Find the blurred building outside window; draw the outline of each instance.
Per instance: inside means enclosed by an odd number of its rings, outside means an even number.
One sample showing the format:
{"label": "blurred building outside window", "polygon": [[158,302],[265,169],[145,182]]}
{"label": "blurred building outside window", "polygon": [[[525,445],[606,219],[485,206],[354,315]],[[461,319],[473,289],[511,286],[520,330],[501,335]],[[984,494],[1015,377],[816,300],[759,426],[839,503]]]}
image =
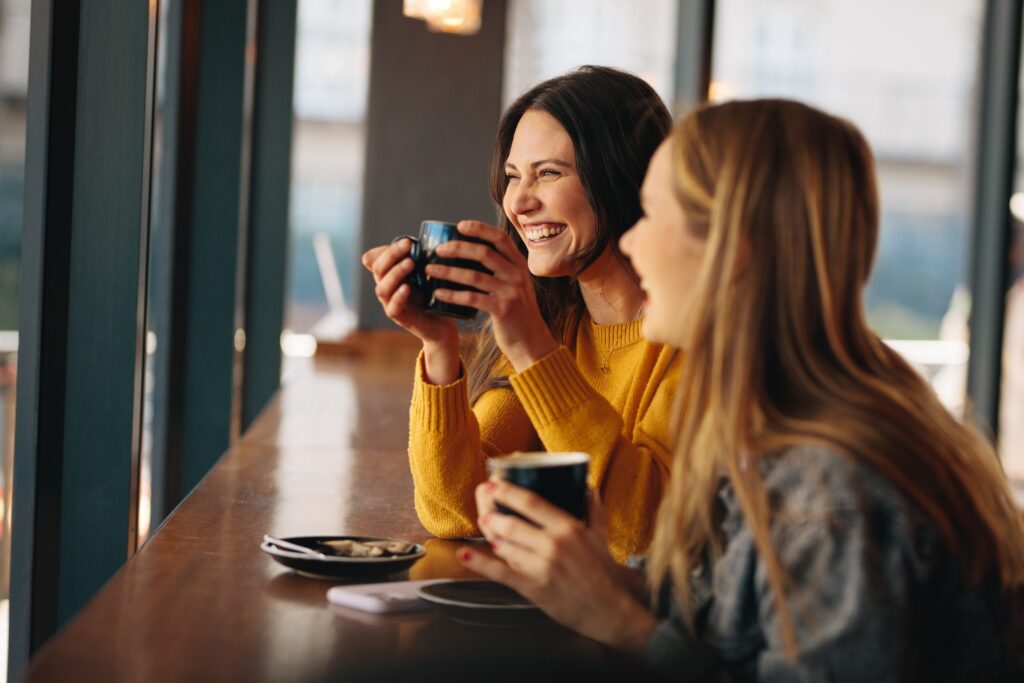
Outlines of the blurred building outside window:
{"label": "blurred building outside window", "polygon": [[846,2],[842,0],[720,0],[716,4],[711,93],[712,100],[774,96],[798,99],[854,122],[865,134],[876,156],[882,211],[879,245],[866,297],[867,316],[874,329],[923,373],[948,409],[962,417],[965,405],[970,297],[968,286],[970,175],[983,3],[972,0],[952,0],[939,4],[924,0]]}
{"label": "blurred building outside window", "polygon": [[[1009,476],[1017,485],[1018,499],[1024,502],[1024,69],[1022,69],[1019,87],[1019,101],[1017,119],[1017,144],[1015,190],[1009,205],[1012,229],[1008,267],[1009,273],[1005,310],[1000,405],[999,446],[1001,460]],[[1024,51],[1022,51],[1021,64],[1024,68]]]}
{"label": "blurred building outside window", "polygon": [[612,0],[514,0],[508,3],[503,100],[506,105],[537,83],[585,64],[608,66],[626,70],[643,78],[656,90],[671,110],[674,97],[678,0],[644,0],[642,12],[636,4]]}
{"label": "blurred building outside window", "polygon": [[152,471],[155,411],[164,410],[162,397],[155,392],[162,391],[166,396],[166,387],[156,387],[158,353],[166,353],[167,343],[162,349],[159,344],[160,333],[154,321],[169,304],[168,294],[164,289],[162,272],[170,267],[171,254],[162,248],[164,233],[173,229],[169,222],[173,214],[167,210],[173,199],[163,176],[165,155],[173,155],[173,150],[168,149],[164,126],[165,122],[173,116],[178,103],[167,98],[167,73],[173,70],[168,62],[168,40],[181,38],[168,36],[168,14],[182,10],[176,4],[181,0],[164,0],[158,4],[155,97],[153,104],[153,129],[150,165],[150,188],[149,265],[145,346],[142,428],[141,433],[137,520],[137,547],[141,548],[151,533],[152,502]]}
{"label": "blurred building outside window", "polygon": [[285,356],[309,356],[315,348],[314,338],[338,339],[355,326],[355,284],[360,266],[358,256],[365,141],[365,118],[369,75],[372,4],[371,0],[350,0],[340,3],[329,0],[300,0],[298,7],[290,210],[290,249],[286,307],[282,346]]}
{"label": "blurred building outside window", "polygon": [[[296,60],[291,199],[291,230],[288,297],[282,343],[285,356],[304,356],[316,349],[312,337],[337,338],[355,326],[354,291],[358,267],[358,232],[360,223],[372,4],[369,0],[341,4],[323,0],[300,0]],[[675,58],[676,0],[651,0],[644,13],[610,0],[519,0],[509,4],[505,94],[506,103],[535,83],[585,63],[607,64],[639,73],[671,103]]]}
{"label": "blurred building outside window", "polygon": [[6,680],[7,666],[11,514],[18,331],[18,298],[23,210],[27,86],[28,80],[30,0],[0,0],[0,682]]}
{"label": "blurred building outside window", "polygon": [[[1006,297],[1000,399],[999,452],[1005,469],[1009,477],[1017,482],[1019,498],[1024,503],[1024,183],[1019,176],[1016,187],[1021,188],[1014,196],[1011,204],[1013,219],[1013,231],[1010,255],[1010,284]],[[1018,169],[1024,161],[1024,148],[1018,152]]]}

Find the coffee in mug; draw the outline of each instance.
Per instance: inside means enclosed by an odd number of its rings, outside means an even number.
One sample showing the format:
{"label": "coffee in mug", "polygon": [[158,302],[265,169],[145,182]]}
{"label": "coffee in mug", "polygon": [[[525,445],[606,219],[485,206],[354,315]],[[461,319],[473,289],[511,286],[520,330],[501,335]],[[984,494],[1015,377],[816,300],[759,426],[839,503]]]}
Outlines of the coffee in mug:
{"label": "coffee in mug", "polygon": [[475,260],[438,257],[434,252],[439,245],[452,240],[463,240],[493,246],[485,240],[460,234],[455,223],[432,220],[426,220],[421,223],[419,237],[414,237],[406,235],[392,240],[409,239],[413,242],[410,255],[415,264],[413,272],[407,279],[407,283],[411,287],[415,303],[426,310],[459,318],[474,318],[478,311],[471,307],[452,304],[435,299],[434,292],[439,289],[480,291],[469,286],[428,276],[424,270],[428,264],[437,264],[470,269],[489,274],[492,272]]}
{"label": "coffee in mug", "polygon": [[[532,491],[584,522],[587,516],[587,480],[590,456],[581,452],[530,452],[489,459],[487,463],[489,473],[497,478]],[[496,504],[498,511],[507,514],[514,514],[525,518],[525,512],[511,510],[505,506]]]}

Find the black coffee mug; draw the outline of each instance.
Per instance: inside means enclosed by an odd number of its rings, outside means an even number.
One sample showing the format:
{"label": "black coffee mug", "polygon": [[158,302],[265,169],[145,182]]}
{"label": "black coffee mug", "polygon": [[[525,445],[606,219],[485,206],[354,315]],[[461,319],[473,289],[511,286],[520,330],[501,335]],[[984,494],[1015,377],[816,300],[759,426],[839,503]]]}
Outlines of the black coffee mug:
{"label": "black coffee mug", "polygon": [[423,309],[453,317],[470,319],[476,316],[478,311],[471,307],[453,304],[438,300],[434,294],[437,289],[480,291],[473,287],[428,276],[424,270],[428,264],[437,264],[470,269],[490,275],[492,272],[477,261],[457,258],[443,258],[436,255],[435,250],[439,245],[452,240],[461,240],[493,246],[485,240],[460,234],[455,223],[432,220],[426,220],[421,222],[419,238],[406,235],[395,238],[394,242],[404,238],[412,241],[410,256],[415,264],[413,272],[406,280],[413,292],[413,301]]}
{"label": "black coffee mug", "polygon": [[[518,453],[508,456],[487,460],[488,470],[492,476],[532,491],[584,522],[587,516],[587,479],[590,455],[580,452],[534,452],[530,453]],[[496,503],[497,510],[502,513],[515,515],[531,521],[524,511],[515,511]]]}

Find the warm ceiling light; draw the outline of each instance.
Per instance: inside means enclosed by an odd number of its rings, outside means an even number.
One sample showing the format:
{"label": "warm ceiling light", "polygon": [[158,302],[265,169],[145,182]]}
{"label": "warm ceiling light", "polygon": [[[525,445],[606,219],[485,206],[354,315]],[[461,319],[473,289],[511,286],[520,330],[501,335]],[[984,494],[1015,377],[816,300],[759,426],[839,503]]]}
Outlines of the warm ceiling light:
{"label": "warm ceiling light", "polygon": [[1009,204],[1012,215],[1020,222],[1024,222],[1024,192],[1016,192],[1011,197]]}
{"label": "warm ceiling light", "polygon": [[472,35],[479,31],[481,24],[482,0],[403,0],[403,14],[408,17],[426,20],[429,30],[464,35]]}
{"label": "warm ceiling light", "polygon": [[710,82],[708,92],[708,100],[712,102],[721,102],[727,100],[734,99],[736,94],[731,86],[726,82],[718,80],[714,80]]}
{"label": "warm ceiling light", "polygon": [[403,0],[403,15],[410,18],[421,19],[425,19],[427,15],[428,4],[427,0]]}

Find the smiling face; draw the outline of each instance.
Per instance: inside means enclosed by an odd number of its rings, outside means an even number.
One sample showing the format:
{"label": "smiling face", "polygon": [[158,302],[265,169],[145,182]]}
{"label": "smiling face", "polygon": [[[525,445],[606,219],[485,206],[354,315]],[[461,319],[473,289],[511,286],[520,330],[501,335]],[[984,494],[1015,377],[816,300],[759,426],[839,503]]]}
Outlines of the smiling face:
{"label": "smiling face", "polygon": [[620,240],[620,250],[630,258],[648,298],[645,310],[644,335],[653,341],[686,348],[686,324],[692,310],[699,271],[706,251],[706,240],[693,235],[687,226],[687,218],[674,192],[670,141],[665,141],[657,150],[648,169],[641,191],[641,201],[644,213],[637,222]]}
{"label": "smiling face", "polygon": [[531,109],[526,111],[518,122],[504,167],[508,181],[502,203],[504,212],[528,249],[528,266],[533,275],[543,277],[560,277],[574,274],[578,254],[595,239],[597,217],[589,202],[577,169],[572,139],[556,119],[544,111]]}

